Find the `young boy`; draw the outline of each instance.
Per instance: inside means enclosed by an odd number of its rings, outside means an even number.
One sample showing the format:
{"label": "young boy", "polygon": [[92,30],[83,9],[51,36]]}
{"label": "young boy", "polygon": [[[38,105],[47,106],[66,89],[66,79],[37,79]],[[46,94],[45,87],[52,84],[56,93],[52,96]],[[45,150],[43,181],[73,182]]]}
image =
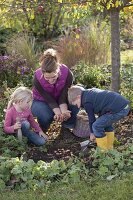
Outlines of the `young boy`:
{"label": "young boy", "polygon": [[[68,100],[70,104],[75,105],[79,108],[81,107],[84,108],[87,113],[89,118],[89,122],[91,133],[90,137],[93,137],[93,133],[96,138],[96,142],[98,147],[105,150],[114,148],[113,147],[114,138],[114,134],[112,124],[116,122],[122,118],[128,115],[130,109],[129,105],[129,101],[119,94],[115,92],[107,90],[103,90],[95,88],[89,89],[84,89],[83,87],[75,85],[75,86],[70,87],[68,91]],[[95,114],[99,115],[97,116],[99,117],[95,118]]]}

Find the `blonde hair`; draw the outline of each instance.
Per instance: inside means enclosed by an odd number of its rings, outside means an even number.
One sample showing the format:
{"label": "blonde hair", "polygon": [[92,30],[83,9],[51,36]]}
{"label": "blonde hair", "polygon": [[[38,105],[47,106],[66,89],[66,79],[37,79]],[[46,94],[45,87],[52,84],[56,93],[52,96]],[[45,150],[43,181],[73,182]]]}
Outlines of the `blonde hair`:
{"label": "blonde hair", "polygon": [[28,99],[32,99],[32,91],[29,89],[23,86],[22,86],[20,87],[19,87],[11,94],[10,99],[8,103],[7,109],[9,109],[13,104],[18,102],[22,100]]}
{"label": "blonde hair", "polygon": [[44,73],[48,73],[55,72],[59,67],[59,58],[57,54],[57,51],[51,48],[49,49],[48,49],[45,51],[44,52],[42,56],[41,56],[39,61],[40,61],[41,68],[43,72]]}
{"label": "blonde hair", "polygon": [[72,103],[75,99],[76,99],[79,94],[80,96],[85,89],[81,86],[77,85],[73,85],[75,86],[71,86],[68,90],[68,100],[71,105]]}

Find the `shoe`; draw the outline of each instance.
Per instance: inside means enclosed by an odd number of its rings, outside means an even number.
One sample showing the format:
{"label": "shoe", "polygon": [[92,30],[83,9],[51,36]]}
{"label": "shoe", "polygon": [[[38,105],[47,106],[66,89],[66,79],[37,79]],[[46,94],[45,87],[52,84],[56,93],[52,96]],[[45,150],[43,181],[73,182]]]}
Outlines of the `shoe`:
{"label": "shoe", "polygon": [[107,137],[107,143],[108,149],[113,149],[114,137],[114,132],[105,132],[105,133]]}
{"label": "shoe", "polygon": [[103,150],[107,150],[108,149],[107,136],[107,134],[105,137],[101,138],[96,138],[97,147],[99,147]]}

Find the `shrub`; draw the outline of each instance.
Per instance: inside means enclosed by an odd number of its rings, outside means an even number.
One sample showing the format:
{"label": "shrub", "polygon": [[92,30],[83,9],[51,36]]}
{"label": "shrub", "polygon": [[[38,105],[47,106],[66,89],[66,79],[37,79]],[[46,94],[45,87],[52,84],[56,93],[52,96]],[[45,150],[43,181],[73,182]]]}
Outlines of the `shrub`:
{"label": "shrub", "polygon": [[6,52],[6,41],[10,38],[13,33],[15,33],[15,30],[14,30],[10,28],[4,28],[0,27],[0,56],[2,54],[3,56]]}
{"label": "shrub", "polygon": [[5,81],[7,82],[7,86],[14,87],[21,81],[26,83],[24,84],[27,86],[31,86],[31,81],[34,69],[38,63],[38,55],[36,50],[35,49],[35,39],[31,37],[30,38],[27,34],[23,34],[23,36],[21,32],[21,34],[15,35],[9,40],[8,39],[7,48],[8,56],[0,56],[0,84],[2,84],[4,80]]}
{"label": "shrub", "polygon": [[0,56],[0,83],[2,86],[3,82],[7,82],[7,86],[13,87],[17,85],[20,81],[20,80],[23,81],[27,77],[29,80],[29,76],[32,72],[32,68],[28,68],[27,65],[27,61],[20,56],[16,55],[8,56]]}
{"label": "shrub", "polygon": [[102,87],[100,86],[104,84],[100,84],[104,82],[102,81],[106,79],[105,78],[102,72],[102,69],[100,67],[92,65],[85,64],[84,62],[80,62],[79,64],[74,67],[73,72],[75,79],[75,83],[78,84],[78,83],[82,84],[88,88],[93,87]]}
{"label": "shrub", "polygon": [[[1,98],[0,96],[0,123],[1,123],[4,117],[4,110],[6,106],[7,100],[6,98]],[[1,126],[1,125],[0,124],[0,126]]]}
{"label": "shrub", "polygon": [[55,48],[58,51],[62,61],[64,63],[69,67],[70,67],[70,68],[76,64],[81,60],[83,59],[82,49],[81,45],[82,41],[82,37],[78,38],[78,39],[76,38],[74,33],[70,33],[72,34],[69,36],[65,36],[65,37],[60,39]]}
{"label": "shrub", "polygon": [[131,105],[133,108],[133,75],[132,77],[133,71],[133,64],[131,63],[132,64],[124,65],[122,66],[121,71],[121,81],[122,79],[121,86],[121,94],[123,95],[131,101]]}
{"label": "shrub", "polygon": [[98,65],[107,63],[109,56],[110,42],[109,31],[107,27],[105,27],[105,24],[101,22],[99,23],[96,21],[92,20],[89,24],[89,25],[84,27],[81,31],[78,29],[72,32],[68,35],[60,39],[55,48],[57,49],[63,62],[70,67],[74,66],[76,64],[80,61],[82,60],[90,65]]}
{"label": "shrub", "polygon": [[10,40],[8,40],[7,44],[6,48],[7,46],[7,51],[9,55],[14,55],[12,56],[17,55],[21,57],[21,58],[26,60],[26,63],[27,67],[31,69],[31,68],[34,69],[38,62],[38,56],[37,52],[35,48],[35,38],[33,37],[28,36],[27,34],[21,33],[19,34],[17,34],[13,36]]}
{"label": "shrub", "polygon": [[128,43],[128,39],[133,39],[133,15],[128,15],[130,16],[125,15],[125,17],[123,16],[124,17],[123,20],[122,26],[123,25],[121,29],[123,30],[121,30],[121,34],[123,38],[123,39],[127,40]]}

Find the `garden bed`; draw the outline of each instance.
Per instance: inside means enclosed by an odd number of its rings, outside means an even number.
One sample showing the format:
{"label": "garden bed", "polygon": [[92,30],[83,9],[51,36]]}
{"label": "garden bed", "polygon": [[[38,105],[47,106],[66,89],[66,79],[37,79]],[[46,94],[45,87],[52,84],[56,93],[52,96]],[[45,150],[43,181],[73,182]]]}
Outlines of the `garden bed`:
{"label": "garden bed", "polygon": [[[82,141],[86,139],[79,138],[73,135],[73,134],[70,129],[61,128],[60,125],[56,125],[54,124],[49,131],[50,142],[49,143],[46,147],[47,148],[43,151],[36,147],[31,145],[29,145],[29,149],[27,153],[28,159],[32,159],[36,162],[39,160],[44,160],[42,161],[49,162],[53,160],[53,159],[62,160],[60,159],[67,160],[73,155],[78,156],[82,154],[80,143]],[[117,148],[117,146],[125,145],[132,141],[133,139],[133,112],[131,112],[130,115],[116,124],[115,125],[115,135],[116,137],[115,148]],[[90,146],[87,151],[88,151],[87,155],[85,152],[85,157],[89,156],[89,151],[91,150],[92,146]]]}

